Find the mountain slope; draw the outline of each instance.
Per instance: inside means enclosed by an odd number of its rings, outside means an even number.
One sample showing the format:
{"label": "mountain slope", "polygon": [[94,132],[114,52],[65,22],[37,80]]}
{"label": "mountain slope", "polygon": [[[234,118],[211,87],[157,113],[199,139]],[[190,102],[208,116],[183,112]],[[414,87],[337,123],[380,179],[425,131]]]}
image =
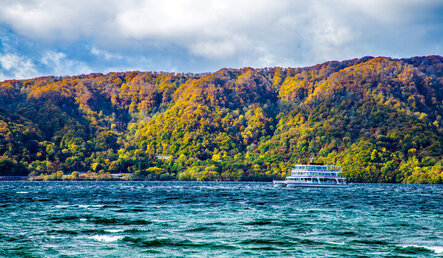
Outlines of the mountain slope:
{"label": "mountain slope", "polygon": [[[377,58],[368,57],[340,62],[329,62],[307,68],[223,69],[211,74],[183,74],[139,72],[82,75],[73,77],[48,77],[19,81],[6,81],[0,84],[0,137],[1,144],[0,155],[35,174],[80,171],[113,172],[131,172],[134,179],[224,180],[267,180],[284,176],[294,163],[308,160],[314,154],[318,160],[343,165],[345,174],[354,182],[442,183],[443,116],[443,57],[437,56],[403,59]],[[7,134],[18,134],[20,141],[16,141]],[[157,159],[155,155],[172,156],[167,159]]]}

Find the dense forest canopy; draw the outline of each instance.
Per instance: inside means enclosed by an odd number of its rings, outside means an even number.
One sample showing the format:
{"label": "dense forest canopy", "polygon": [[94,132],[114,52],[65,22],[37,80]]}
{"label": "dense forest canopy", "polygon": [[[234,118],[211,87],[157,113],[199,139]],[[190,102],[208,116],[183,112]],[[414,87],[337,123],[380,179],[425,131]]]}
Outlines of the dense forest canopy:
{"label": "dense forest canopy", "polygon": [[82,75],[70,77],[44,77],[27,80],[13,80],[0,82],[0,175],[42,175],[54,179],[69,175],[74,180],[81,172],[107,179],[112,174],[129,173],[130,179],[147,180],[265,180],[284,177],[295,163],[308,161],[313,154],[319,161],[343,166],[344,175],[354,182],[443,183],[443,58],[439,56],[399,59],[367,57],[339,62],[329,62],[307,68],[222,69],[214,73],[196,74],[133,72]]}

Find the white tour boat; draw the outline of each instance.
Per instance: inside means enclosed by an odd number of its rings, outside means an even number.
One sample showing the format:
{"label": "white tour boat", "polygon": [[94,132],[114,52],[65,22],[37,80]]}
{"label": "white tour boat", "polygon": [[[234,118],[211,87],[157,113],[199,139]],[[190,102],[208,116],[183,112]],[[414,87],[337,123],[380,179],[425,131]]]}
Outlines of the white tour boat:
{"label": "white tour boat", "polygon": [[353,185],[346,182],[346,178],[341,176],[341,167],[336,165],[325,165],[321,163],[312,163],[312,158],[311,162],[306,164],[299,164],[295,165],[295,167],[291,169],[291,175],[287,176],[285,180],[273,180],[274,187],[343,187],[350,187]]}

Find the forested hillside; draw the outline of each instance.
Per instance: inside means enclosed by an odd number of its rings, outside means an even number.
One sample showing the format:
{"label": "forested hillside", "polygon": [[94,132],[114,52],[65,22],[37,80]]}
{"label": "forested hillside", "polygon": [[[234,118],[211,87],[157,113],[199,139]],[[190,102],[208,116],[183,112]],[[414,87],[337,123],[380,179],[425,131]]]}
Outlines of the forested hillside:
{"label": "forested hillside", "polygon": [[134,72],[83,75],[71,77],[45,77],[27,80],[0,82],[0,175],[36,175],[45,174],[53,179],[60,178],[63,173],[74,179],[84,171],[106,178],[111,173],[130,173],[130,179],[147,180],[266,180],[283,177],[295,163],[308,161],[315,154],[316,160],[343,166],[344,174],[354,182],[443,183],[443,56],[430,56],[405,59],[377,58],[368,57],[340,62],[330,62],[306,68],[222,69],[214,73],[202,74],[189,74]]}

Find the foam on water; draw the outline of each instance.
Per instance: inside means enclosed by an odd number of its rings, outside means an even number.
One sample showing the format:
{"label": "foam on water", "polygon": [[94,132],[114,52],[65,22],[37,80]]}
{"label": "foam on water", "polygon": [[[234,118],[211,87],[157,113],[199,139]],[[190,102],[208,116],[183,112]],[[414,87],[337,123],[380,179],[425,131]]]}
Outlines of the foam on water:
{"label": "foam on water", "polygon": [[106,232],[113,233],[123,232],[126,230],[122,229],[108,229],[104,231]]}
{"label": "foam on water", "polygon": [[406,248],[410,248],[408,247],[417,248],[422,248],[431,250],[436,253],[439,254],[443,253],[443,246],[427,246],[411,245],[404,245],[401,247]]}
{"label": "foam on water", "polygon": [[78,205],[78,207],[83,208],[100,208],[104,206],[105,205]]}
{"label": "foam on water", "polygon": [[101,235],[95,235],[88,238],[102,242],[115,242],[120,240],[124,238],[124,236],[117,236]]}
{"label": "foam on water", "polygon": [[74,207],[72,205],[55,205],[56,208],[65,208]]}
{"label": "foam on water", "polygon": [[428,247],[424,247],[432,250],[436,253],[440,253],[439,254],[443,253],[443,246],[430,246]]}

